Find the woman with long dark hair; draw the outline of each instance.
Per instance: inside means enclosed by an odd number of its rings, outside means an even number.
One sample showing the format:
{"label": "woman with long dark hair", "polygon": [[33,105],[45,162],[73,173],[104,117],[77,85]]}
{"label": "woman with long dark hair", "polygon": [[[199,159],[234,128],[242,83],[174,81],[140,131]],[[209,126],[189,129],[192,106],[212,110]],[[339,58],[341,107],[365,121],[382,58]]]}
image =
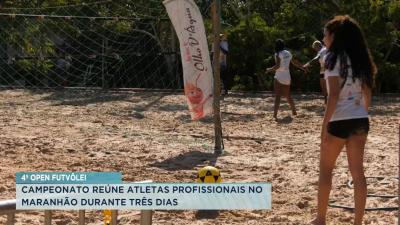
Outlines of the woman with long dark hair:
{"label": "woman with long dark hair", "polygon": [[369,129],[369,122],[368,109],[370,105],[374,76],[376,73],[376,68],[370,53],[365,39],[360,27],[356,21],[348,16],[337,16],[326,24],[324,34],[324,43],[328,50],[325,60],[325,78],[327,82],[328,98],[322,126],[321,139],[320,166],[318,197],[318,210],[316,219],[310,223],[314,225],[325,225],[327,208],[332,182],[332,172],[338,157],[342,149],[346,146],[347,157],[350,170],[354,185],[355,216],[353,225],[361,225],[365,209],[367,188],[363,165],[364,149]]}
{"label": "woman with long dark hair", "polygon": [[293,100],[290,94],[290,89],[291,79],[290,72],[289,68],[291,64],[304,71],[306,71],[304,67],[296,60],[293,58],[291,53],[287,50],[285,50],[285,45],[283,40],[277,39],[275,43],[275,66],[266,69],[266,73],[275,71],[274,82],[275,101],[274,104],[274,112],[273,117],[277,120],[277,115],[280,104],[281,96],[286,97],[292,111],[293,116],[297,114]]}

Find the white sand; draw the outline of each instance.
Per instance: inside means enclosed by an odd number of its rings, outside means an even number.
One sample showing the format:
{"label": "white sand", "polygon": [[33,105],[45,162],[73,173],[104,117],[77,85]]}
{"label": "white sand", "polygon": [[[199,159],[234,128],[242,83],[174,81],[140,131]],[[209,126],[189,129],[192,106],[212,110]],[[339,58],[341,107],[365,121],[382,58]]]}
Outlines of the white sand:
{"label": "white sand", "polygon": [[[199,122],[191,122],[183,96],[148,92],[143,93],[125,92],[116,93],[86,92],[35,92],[14,90],[0,92],[0,187],[1,199],[15,198],[15,172],[22,171],[122,171],[124,182],[129,182],[152,179],[157,182],[191,182],[195,180],[196,171],[205,165],[214,164],[220,169],[225,182],[271,182],[273,186],[273,209],[269,211],[222,211],[216,219],[197,219],[195,211],[158,211],[154,213],[153,224],[187,225],[192,224],[302,224],[311,219],[316,208],[319,150],[319,137],[323,111],[323,102],[318,95],[307,94],[293,96],[300,116],[290,119],[288,106],[284,100],[279,114],[280,122],[272,121],[273,99],[272,95],[232,95],[224,99],[222,107],[226,150],[230,154],[217,158],[213,156],[213,121],[209,119]],[[369,194],[396,195],[398,186],[395,178],[398,172],[400,96],[374,97],[370,134],[366,148],[365,161],[366,175],[388,177],[383,180],[369,179]],[[353,191],[345,186],[350,176],[344,151],[339,157],[334,174],[334,184],[331,199],[336,199],[338,204],[352,205]],[[396,211],[372,211],[365,214],[365,224],[397,224]],[[328,208],[329,225],[351,224],[353,214],[345,210]],[[17,224],[41,225],[42,211],[17,214]],[[54,220],[57,225],[77,224],[77,212],[68,211],[55,214]],[[396,199],[367,198],[367,207],[386,207],[399,205]],[[121,211],[119,224],[132,224],[139,222],[139,211]],[[101,211],[89,211],[87,217],[88,224],[101,224]],[[4,215],[0,220],[0,225],[5,223]]]}

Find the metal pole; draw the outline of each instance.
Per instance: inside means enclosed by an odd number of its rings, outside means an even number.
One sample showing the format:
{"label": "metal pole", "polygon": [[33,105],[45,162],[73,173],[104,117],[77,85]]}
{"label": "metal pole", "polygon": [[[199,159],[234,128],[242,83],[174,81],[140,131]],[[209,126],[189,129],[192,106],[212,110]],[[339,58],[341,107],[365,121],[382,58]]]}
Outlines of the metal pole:
{"label": "metal pole", "polygon": [[173,53],[172,57],[173,63],[173,73],[175,74],[176,84],[177,85],[176,88],[177,89],[181,88],[180,75],[181,74],[178,74],[177,66],[178,67],[176,51],[177,53],[177,44],[176,35],[172,23],[170,23],[170,31],[172,36],[171,37],[171,48]]}
{"label": "metal pole", "polygon": [[104,68],[105,70],[104,66],[104,62],[105,46],[105,40],[103,37],[102,44],[102,56],[101,67],[102,83],[102,88],[105,89],[105,79]]}
{"label": "metal pole", "polygon": [[221,147],[222,139],[222,130],[220,110],[220,94],[221,90],[220,83],[221,83],[220,78],[220,65],[219,61],[220,47],[219,48],[220,42],[220,18],[219,14],[220,10],[220,0],[214,0],[212,6],[212,18],[213,22],[214,40],[214,53],[213,57],[214,75],[214,105],[213,103],[214,111],[214,118],[215,140],[215,145],[214,154],[222,154],[222,145]]}

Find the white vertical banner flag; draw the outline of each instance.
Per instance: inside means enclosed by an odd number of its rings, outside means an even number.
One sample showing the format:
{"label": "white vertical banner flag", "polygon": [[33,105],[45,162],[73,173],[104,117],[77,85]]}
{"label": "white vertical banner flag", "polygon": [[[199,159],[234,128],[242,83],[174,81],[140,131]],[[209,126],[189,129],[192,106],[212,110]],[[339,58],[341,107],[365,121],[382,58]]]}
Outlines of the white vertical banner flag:
{"label": "white vertical banner flag", "polygon": [[169,16],[179,39],[183,70],[184,82],[184,89],[192,119],[197,120],[202,118],[205,116],[213,113],[213,77],[211,64],[207,41],[203,20],[201,13],[197,6],[193,0],[165,0],[163,3],[167,10]]}

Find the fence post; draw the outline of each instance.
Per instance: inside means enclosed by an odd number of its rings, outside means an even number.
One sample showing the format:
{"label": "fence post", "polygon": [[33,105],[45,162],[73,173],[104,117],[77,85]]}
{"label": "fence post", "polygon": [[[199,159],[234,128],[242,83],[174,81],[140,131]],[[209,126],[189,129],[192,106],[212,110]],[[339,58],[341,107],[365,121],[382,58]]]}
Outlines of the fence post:
{"label": "fence post", "polygon": [[214,44],[213,65],[214,71],[213,69],[214,75],[214,96],[213,94],[214,101],[213,105],[214,113],[214,125],[215,141],[215,145],[214,154],[222,154],[223,149],[222,148],[222,129],[220,109],[220,95],[221,91],[220,70],[220,64],[219,60],[220,50],[220,18],[219,16],[220,0],[214,0],[211,6],[214,36]]}
{"label": "fence post", "polygon": [[117,225],[118,224],[117,221],[118,215],[118,211],[116,210],[112,210],[112,220],[110,221],[112,221],[111,225]]}
{"label": "fence post", "polygon": [[44,225],[51,225],[52,217],[52,212],[49,210],[45,210],[45,216],[44,216],[45,218]]}
{"label": "fence post", "polygon": [[104,59],[105,55],[105,42],[106,44],[105,38],[103,38],[102,43],[102,52],[101,65],[101,69],[102,85],[102,89],[105,89],[106,88],[105,77],[105,63]]}
{"label": "fence post", "polygon": [[79,223],[77,224],[81,225],[85,225],[85,210],[79,210]]}
{"label": "fence post", "polygon": [[140,225],[151,225],[152,223],[152,213],[154,213],[150,210],[142,210],[141,212]]}
{"label": "fence post", "polygon": [[7,225],[14,225],[15,221],[15,213],[13,212],[8,214],[7,215]]}

